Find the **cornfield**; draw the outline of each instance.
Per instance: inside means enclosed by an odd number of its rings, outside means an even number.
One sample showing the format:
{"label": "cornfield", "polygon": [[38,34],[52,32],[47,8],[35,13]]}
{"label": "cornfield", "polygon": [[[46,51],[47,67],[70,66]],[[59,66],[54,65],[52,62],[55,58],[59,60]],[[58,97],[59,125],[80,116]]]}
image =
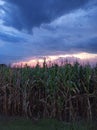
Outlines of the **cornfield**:
{"label": "cornfield", "polygon": [[18,67],[14,68],[3,66],[0,67],[0,114],[11,116],[23,116],[34,119],[47,118],[53,118],[66,121],[72,121],[79,120],[83,119],[90,120],[96,119],[97,115],[97,66],[93,67],[92,67],[88,64],[83,66],[76,62],[74,65],[72,65],[68,63],[63,65],[64,66],[59,66],[56,64],[49,67],[47,66],[45,62],[44,63],[42,69],[37,63],[36,67],[32,68],[27,66],[23,67]]}

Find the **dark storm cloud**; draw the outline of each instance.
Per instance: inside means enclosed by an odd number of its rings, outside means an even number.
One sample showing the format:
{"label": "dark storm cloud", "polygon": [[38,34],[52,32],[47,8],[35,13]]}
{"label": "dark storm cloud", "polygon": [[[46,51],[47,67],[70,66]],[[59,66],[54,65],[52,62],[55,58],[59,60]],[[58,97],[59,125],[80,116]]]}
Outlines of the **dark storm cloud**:
{"label": "dark storm cloud", "polygon": [[24,60],[27,58],[36,57],[41,56],[39,57],[45,56],[63,54],[69,54],[83,52],[88,52],[97,54],[97,1],[95,0],[90,1],[86,0],[34,0],[7,0],[4,2],[5,0],[1,0],[0,3],[0,60],[6,62]]}
{"label": "dark storm cloud", "polygon": [[40,45],[40,48],[47,51],[49,50],[51,52],[57,52],[59,51],[63,53],[67,53],[86,52],[97,53],[97,23],[96,25],[97,17],[97,13],[96,15],[97,10],[97,6],[93,6],[93,7],[86,9],[78,9],[75,11],[71,13],[66,14],[61,17],[60,17],[53,21],[49,24],[45,24],[43,25],[39,28],[34,28],[33,31],[34,36],[33,34],[34,39],[36,39],[36,44],[40,41],[38,45]]}
{"label": "dark storm cloud", "polygon": [[82,44],[79,44],[78,48],[81,50],[86,51],[84,52],[95,53],[93,54],[97,53],[97,37],[93,38],[92,38],[88,40],[87,39],[87,44],[86,42]]}
{"label": "dark storm cloud", "polygon": [[89,0],[24,0],[4,0],[7,1],[7,8],[5,8],[9,16],[8,15],[7,21],[5,21],[6,24],[12,26],[13,26],[19,29],[26,29],[30,30],[35,26],[39,26],[43,23],[48,23],[55,19],[56,18],[75,9],[79,8],[85,5]]}
{"label": "dark storm cloud", "polygon": [[22,38],[21,37],[12,35],[5,33],[0,32],[0,38],[2,41],[11,42],[13,43],[14,41],[14,43],[19,42],[25,42],[27,41]]}
{"label": "dark storm cloud", "polygon": [[4,6],[3,5],[0,9],[2,9],[3,10],[5,14],[2,19],[4,20],[4,22],[7,26],[11,26],[19,29],[22,29],[23,23],[24,23],[20,13],[20,11],[16,5],[15,7],[15,5],[8,2],[9,3],[5,3]]}
{"label": "dark storm cloud", "polygon": [[14,60],[15,62],[15,57],[13,56],[4,55],[0,54],[0,64],[5,63],[3,64],[8,64],[13,62]]}

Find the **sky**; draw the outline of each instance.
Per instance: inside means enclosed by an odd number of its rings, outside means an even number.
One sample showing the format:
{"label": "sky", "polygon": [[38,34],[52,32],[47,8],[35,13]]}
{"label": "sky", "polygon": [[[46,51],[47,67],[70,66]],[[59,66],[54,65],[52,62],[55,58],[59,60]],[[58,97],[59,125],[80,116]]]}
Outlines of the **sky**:
{"label": "sky", "polygon": [[40,62],[43,61],[43,60],[45,56],[48,60],[59,61],[67,58],[71,60],[75,60],[75,59],[83,61],[88,61],[94,63],[96,63],[97,59],[97,0],[0,0],[0,63],[6,63],[4,64],[14,63],[12,64],[19,63],[26,63],[30,64],[40,60]]}

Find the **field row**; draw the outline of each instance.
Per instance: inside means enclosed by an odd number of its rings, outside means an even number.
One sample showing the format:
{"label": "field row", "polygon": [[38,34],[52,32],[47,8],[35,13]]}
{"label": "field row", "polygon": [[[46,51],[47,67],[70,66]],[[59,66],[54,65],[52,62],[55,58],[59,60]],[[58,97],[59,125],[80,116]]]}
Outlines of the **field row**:
{"label": "field row", "polygon": [[28,117],[36,120],[42,118],[54,118],[56,119],[69,121],[74,120],[79,120],[84,119],[91,120],[96,118],[97,116],[97,67],[93,68],[89,65],[82,66],[77,63],[73,65],[68,64],[68,63],[62,66],[54,65],[50,66],[52,67],[47,67],[46,63],[45,62],[42,69],[38,64],[36,67],[32,68],[26,66],[23,68],[0,67],[0,113],[4,115],[10,115],[15,116],[15,115]]}

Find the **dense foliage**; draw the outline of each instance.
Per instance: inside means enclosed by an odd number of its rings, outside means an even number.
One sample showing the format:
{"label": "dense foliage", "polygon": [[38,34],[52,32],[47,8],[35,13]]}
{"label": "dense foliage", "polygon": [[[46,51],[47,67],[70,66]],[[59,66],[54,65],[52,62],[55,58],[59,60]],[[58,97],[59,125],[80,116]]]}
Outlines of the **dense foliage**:
{"label": "dense foliage", "polygon": [[34,119],[45,118],[56,118],[56,119],[69,121],[73,120],[88,119],[86,120],[95,119],[97,116],[97,66],[93,68],[89,65],[87,65],[83,66],[77,63],[73,65],[69,64],[68,63],[62,66],[54,65],[50,67],[47,66],[45,62],[44,61],[43,68],[41,68],[38,64],[36,67],[32,68],[26,66],[22,68],[14,68],[3,66],[0,67],[0,114],[9,115],[16,115],[29,117]]}

